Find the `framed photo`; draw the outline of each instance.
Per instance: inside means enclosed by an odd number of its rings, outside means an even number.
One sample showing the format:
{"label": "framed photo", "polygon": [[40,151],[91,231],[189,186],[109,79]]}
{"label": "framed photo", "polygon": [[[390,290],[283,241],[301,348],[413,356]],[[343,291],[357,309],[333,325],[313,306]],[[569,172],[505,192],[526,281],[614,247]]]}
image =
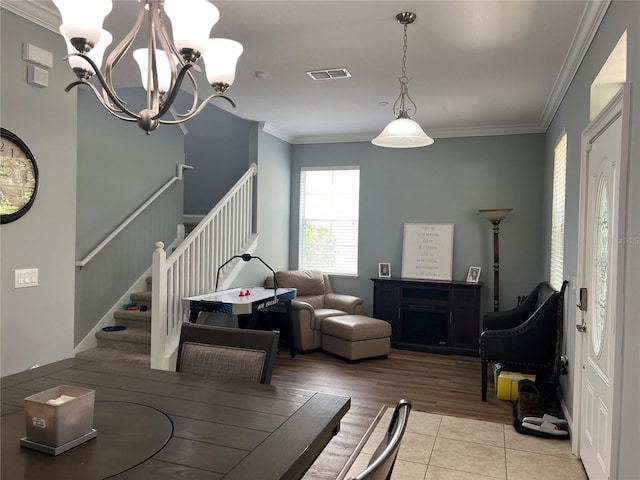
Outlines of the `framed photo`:
{"label": "framed photo", "polygon": [[390,278],[391,276],[391,270],[390,263],[379,263],[378,266],[378,276],[381,278]]}
{"label": "framed photo", "polygon": [[478,283],[480,275],[481,269],[481,267],[472,266],[470,267],[469,268],[468,275],[466,281],[472,283]]}

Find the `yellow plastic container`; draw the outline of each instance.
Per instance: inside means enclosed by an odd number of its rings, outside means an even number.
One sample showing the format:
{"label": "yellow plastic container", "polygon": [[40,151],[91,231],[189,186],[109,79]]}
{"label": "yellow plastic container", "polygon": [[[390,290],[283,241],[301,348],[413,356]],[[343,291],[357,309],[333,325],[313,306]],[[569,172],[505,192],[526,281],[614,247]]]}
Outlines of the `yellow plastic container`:
{"label": "yellow plastic container", "polygon": [[536,375],[524,374],[517,372],[501,371],[498,377],[497,388],[497,398],[501,400],[515,401],[518,397],[518,382],[523,379],[527,379],[535,381]]}

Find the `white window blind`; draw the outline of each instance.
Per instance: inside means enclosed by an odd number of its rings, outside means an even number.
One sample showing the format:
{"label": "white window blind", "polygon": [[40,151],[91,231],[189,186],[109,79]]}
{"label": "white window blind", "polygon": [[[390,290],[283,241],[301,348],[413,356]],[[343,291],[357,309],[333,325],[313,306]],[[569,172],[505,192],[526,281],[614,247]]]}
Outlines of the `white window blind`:
{"label": "white window blind", "polygon": [[565,210],[566,163],[567,151],[567,136],[565,133],[560,139],[556,145],[554,153],[554,164],[552,206],[551,243],[550,268],[550,283],[554,288],[559,290],[562,286],[563,278],[564,238]]}
{"label": "white window blind", "polygon": [[300,189],[300,220],[299,269],[319,269],[328,274],[337,274],[356,275],[358,262],[359,191],[359,167],[347,167],[345,168],[305,168],[301,170]]}

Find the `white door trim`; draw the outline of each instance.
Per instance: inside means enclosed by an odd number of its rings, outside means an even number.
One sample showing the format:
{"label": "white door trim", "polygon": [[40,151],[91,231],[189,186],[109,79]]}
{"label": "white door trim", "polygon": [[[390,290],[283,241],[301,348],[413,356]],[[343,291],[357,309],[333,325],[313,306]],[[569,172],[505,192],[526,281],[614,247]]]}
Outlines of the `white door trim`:
{"label": "white door trim", "polygon": [[[613,399],[610,478],[617,478],[620,443],[622,384],[622,348],[624,316],[624,299],[625,295],[624,270],[627,205],[627,193],[630,135],[629,120],[630,98],[630,84],[626,83],[583,132],[581,146],[579,224],[577,275],[578,287],[585,285],[585,255],[583,241],[586,234],[587,223],[586,194],[588,182],[587,165],[592,142],[614,121],[622,116],[622,138],[620,162],[620,176],[619,191],[613,194],[618,201],[617,231],[612,248],[617,250],[615,265],[611,265],[614,279],[618,286],[614,304],[616,309],[615,316],[615,370],[613,374]],[[573,416],[572,452],[579,456],[579,442],[582,425],[582,398],[583,376],[582,362],[584,350],[583,345],[589,339],[588,335],[575,333],[575,357],[573,363],[574,386],[573,393]],[[582,323],[582,313],[576,306],[575,315],[576,326]]]}

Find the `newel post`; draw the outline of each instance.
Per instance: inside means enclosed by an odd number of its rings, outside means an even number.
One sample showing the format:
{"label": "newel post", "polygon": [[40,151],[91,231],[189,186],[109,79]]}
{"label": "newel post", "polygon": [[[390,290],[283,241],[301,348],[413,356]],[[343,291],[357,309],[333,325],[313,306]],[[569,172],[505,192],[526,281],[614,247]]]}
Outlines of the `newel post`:
{"label": "newel post", "polygon": [[151,359],[150,364],[151,368],[156,369],[168,370],[168,364],[164,360],[166,356],[165,352],[167,341],[167,283],[166,260],[166,254],[163,242],[156,242],[152,262],[152,291],[151,314]]}

